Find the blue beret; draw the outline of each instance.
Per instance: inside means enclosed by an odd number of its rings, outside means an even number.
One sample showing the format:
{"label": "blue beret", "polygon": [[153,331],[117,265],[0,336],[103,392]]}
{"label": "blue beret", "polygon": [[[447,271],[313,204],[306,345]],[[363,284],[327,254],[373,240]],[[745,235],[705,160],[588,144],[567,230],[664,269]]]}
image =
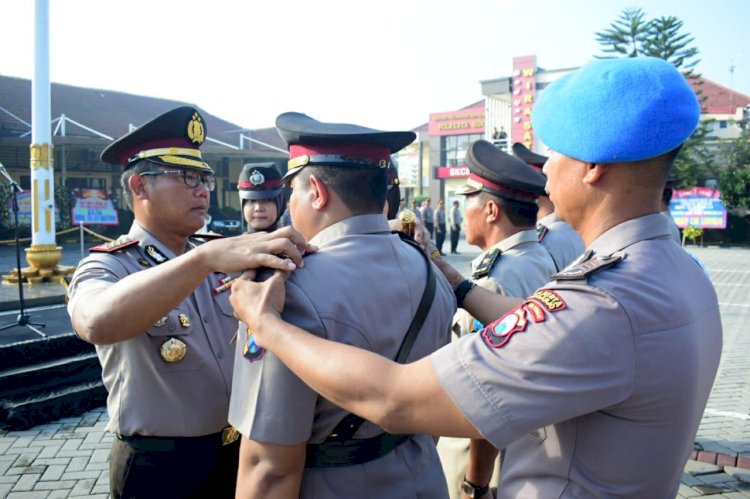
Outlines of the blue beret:
{"label": "blue beret", "polygon": [[550,84],[539,96],[532,114],[532,125],[538,136],[550,149],[572,158],[588,162],[605,163],[637,161],[659,156],[682,144],[694,132],[700,117],[700,107],[695,93],[683,75],[670,63],[659,58],[642,57],[638,58],[605,59],[592,62]]}

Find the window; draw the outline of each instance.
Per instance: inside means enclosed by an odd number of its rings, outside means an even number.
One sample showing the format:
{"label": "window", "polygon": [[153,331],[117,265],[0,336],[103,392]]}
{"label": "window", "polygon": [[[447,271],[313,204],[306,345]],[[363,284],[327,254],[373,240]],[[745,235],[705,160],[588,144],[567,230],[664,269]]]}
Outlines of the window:
{"label": "window", "polygon": [[469,134],[467,135],[462,135],[446,136],[442,137],[442,143],[441,164],[449,167],[454,166],[465,165],[465,156],[470,144],[483,138],[483,134]]}

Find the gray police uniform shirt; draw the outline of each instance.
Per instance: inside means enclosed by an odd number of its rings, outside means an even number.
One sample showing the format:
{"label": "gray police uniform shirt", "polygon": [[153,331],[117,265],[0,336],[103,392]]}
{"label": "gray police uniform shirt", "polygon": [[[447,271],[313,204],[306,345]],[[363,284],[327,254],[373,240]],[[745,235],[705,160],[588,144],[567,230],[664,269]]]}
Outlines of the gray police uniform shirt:
{"label": "gray police uniform shirt", "polygon": [[[474,279],[477,285],[502,295],[518,297],[526,297],[548,281],[555,270],[555,264],[550,255],[539,243],[536,229],[530,229],[519,232],[497,243],[474,259],[471,264],[473,275],[487,255],[496,250],[501,252],[491,269],[488,275]],[[454,320],[454,329],[461,335],[481,329],[482,325],[475,322],[472,316],[462,309],[456,313]]]}
{"label": "gray police uniform shirt", "polygon": [[[388,358],[394,359],[421,300],[426,282],[426,262],[417,250],[391,234],[386,218],[381,215],[362,215],[349,218],[324,229],[309,242],[319,247],[318,251],[305,257],[305,266],[294,271],[287,282],[285,307],[282,316],[285,320],[315,335],[379,353]],[[284,445],[323,442],[347,413],[318,395],[296,376],[272,353],[261,349],[254,355],[242,356],[247,334],[241,322],[229,420],[245,436],[256,441]],[[364,464],[333,468],[305,469],[299,496],[305,498],[382,497],[397,498],[447,498],[447,488],[432,436],[417,435],[379,459]],[[436,280],[435,298],[409,356],[410,362],[428,355],[449,342],[451,319],[456,307],[452,290],[440,271],[432,267]],[[355,438],[370,438],[383,432],[382,428],[366,421],[355,434]]]}
{"label": "gray police uniform shirt", "polygon": [[557,270],[562,270],[582,254],[585,250],[585,246],[582,240],[572,227],[557,217],[554,212],[547,215],[538,221],[537,228],[540,243],[551,255]]}
{"label": "gray police uniform shirt", "polygon": [[[164,317],[139,336],[109,345],[95,345],[102,367],[103,382],[108,391],[107,407],[110,419],[107,430],[125,435],[164,436],[198,436],[216,433],[226,427],[234,356],[231,341],[238,324],[229,301],[229,291],[213,295],[212,291],[226,275],[215,273],[201,283],[195,291],[172,310],[164,312]],[[68,310],[71,315],[77,306],[86,306],[87,297],[106,292],[109,287],[130,275],[175,257],[171,251],[138,224],[134,222],[127,237],[140,243],[112,253],[93,253],[81,261],[70,284]],[[186,356],[178,362],[168,363],[160,357],[160,346],[171,338],[179,339],[187,345]],[[191,238],[188,251],[199,244]],[[156,286],[170,286],[167,281]]]}
{"label": "gray police uniform shirt", "polygon": [[717,369],[722,348],[722,330],[716,293],[710,281],[689,254],[672,242],[664,216],[653,214],[624,222],[601,235],[586,252],[587,261],[569,267],[565,273],[581,270],[582,278],[556,279],[479,334],[467,336],[432,355],[431,362],[443,386],[470,421],[497,448],[507,448],[498,497],[582,498],[593,497],[675,497]]}
{"label": "gray police uniform shirt", "polygon": [[661,214],[669,221],[669,227],[671,236],[678,244],[682,245],[682,240],[679,228],[675,222],[669,211],[665,211]]}

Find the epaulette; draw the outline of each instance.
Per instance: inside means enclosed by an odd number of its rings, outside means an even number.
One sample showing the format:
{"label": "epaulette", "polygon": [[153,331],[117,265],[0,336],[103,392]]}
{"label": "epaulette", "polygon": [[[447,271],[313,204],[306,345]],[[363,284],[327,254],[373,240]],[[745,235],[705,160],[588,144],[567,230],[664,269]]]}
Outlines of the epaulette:
{"label": "epaulette", "polygon": [[601,256],[596,256],[588,260],[570,267],[560,272],[551,275],[551,279],[556,280],[575,280],[582,279],[594,273],[602,270],[611,267],[619,261],[623,259],[623,255],[605,255]]}
{"label": "epaulette", "polygon": [[486,253],[480,262],[474,270],[472,274],[472,278],[475,279],[481,278],[489,275],[492,269],[499,259],[502,253],[502,251],[498,248],[494,248]]}
{"label": "epaulette", "polygon": [[205,242],[216,239],[224,238],[224,235],[212,232],[208,232],[206,233],[197,233],[190,236],[190,240],[191,239],[197,240],[201,242]]}
{"label": "epaulette", "polygon": [[540,242],[542,241],[548,231],[548,227],[542,224],[537,224],[536,229],[537,237]]}
{"label": "epaulette", "polygon": [[132,239],[127,235],[123,235],[113,241],[108,242],[104,244],[92,247],[88,250],[91,252],[114,253],[128,247],[137,245],[140,241]]}

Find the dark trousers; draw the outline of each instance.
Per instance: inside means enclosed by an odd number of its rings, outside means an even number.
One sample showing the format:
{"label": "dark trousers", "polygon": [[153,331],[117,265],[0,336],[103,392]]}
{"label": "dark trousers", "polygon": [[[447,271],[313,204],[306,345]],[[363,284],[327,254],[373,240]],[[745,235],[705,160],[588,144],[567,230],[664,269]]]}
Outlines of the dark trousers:
{"label": "dark trousers", "polygon": [[442,255],[442,249],[446,236],[446,225],[438,223],[435,228],[435,237],[436,247]]}
{"label": "dark trousers", "polygon": [[110,490],[112,499],[129,498],[235,498],[235,493],[240,439],[226,446],[221,445],[220,434],[215,441],[205,437],[172,439],[139,437],[144,441],[131,441],[131,437],[122,437],[115,435],[110,452]]}
{"label": "dark trousers", "polygon": [[457,250],[460,232],[460,225],[456,224],[452,224],[451,229],[451,253],[455,253]]}

